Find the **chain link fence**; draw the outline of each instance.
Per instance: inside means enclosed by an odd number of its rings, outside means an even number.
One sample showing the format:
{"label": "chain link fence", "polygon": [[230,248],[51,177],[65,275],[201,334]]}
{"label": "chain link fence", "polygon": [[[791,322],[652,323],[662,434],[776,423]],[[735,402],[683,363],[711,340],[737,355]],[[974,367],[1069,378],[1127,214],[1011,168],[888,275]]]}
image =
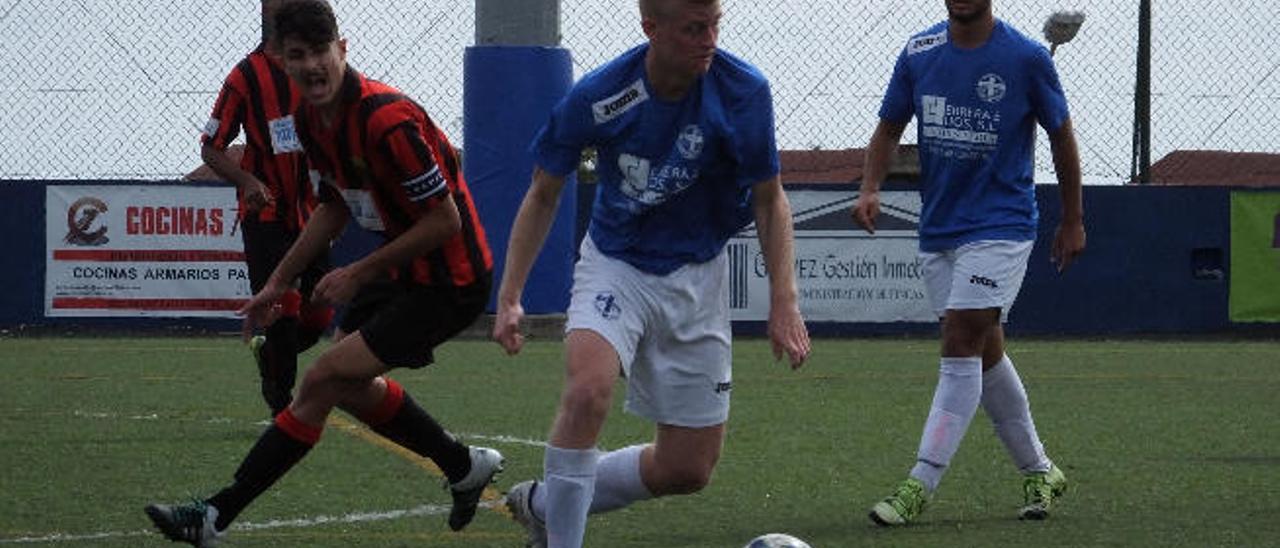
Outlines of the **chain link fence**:
{"label": "chain link fence", "polygon": [[[193,171],[200,163],[197,137],[227,73],[259,40],[260,12],[257,0],[207,2],[124,0],[0,0],[0,164],[0,179],[171,179]],[[864,147],[874,127],[879,103],[897,54],[908,36],[945,17],[943,0],[807,0],[723,1],[721,46],[758,65],[772,81],[780,148],[833,150]],[[1152,159],[1183,149],[1275,152],[1270,125],[1280,117],[1280,49],[1266,32],[1268,22],[1280,20],[1280,2],[1233,2],[1229,11],[1220,4],[1185,1],[1159,5],[1153,21]],[[995,1],[996,16],[1038,39],[1045,18],[1055,10],[1083,10],[1088,17],[1075,41],[1058,48],[1055,58],[1073,111],[1087,183],[1127,182],[1131,165],[1138,16],[1137,2],[1065,0]],[[463,51],[474,42],[474,5],[464,0],[333,1],[354,67],[400,88],[423,104],[454,141],[462,144]],[[635,0],[562,0],[562,44],[572,52],[577,76],[643,41]],[[1037,181],[1053,181],[1046,139],[1039,139]]]}

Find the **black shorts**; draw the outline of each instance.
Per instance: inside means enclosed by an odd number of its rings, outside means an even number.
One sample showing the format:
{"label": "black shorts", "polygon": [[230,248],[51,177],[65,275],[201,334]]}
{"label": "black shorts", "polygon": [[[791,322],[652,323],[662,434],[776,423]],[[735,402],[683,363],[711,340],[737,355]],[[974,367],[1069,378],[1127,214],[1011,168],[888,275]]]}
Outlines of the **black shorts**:
{"label": "black shorts", "polygon": [[[251,288],[254,294],[261,290],[278,264],[284,257],[300,233],[289,230],[282,222],[262,222],[251,216],[246,216],[241,222],[242,237]],[[310,263],[299,276],[299,289],[304,298],[309,298],[314,287],[330,269],[329,259],[327,251]]]}
{"label": "black shorts", "polygon": [[373,354],[387,367],[421,368],[434,362],[433,349],[471,326],[485,310],[489,299],[492,278],[486,275],[482,281],[465,287],[431,286],[385,280],[372,282],[362,287],[352,300],[341,322],[341,329],[349,334],[358,330]]}

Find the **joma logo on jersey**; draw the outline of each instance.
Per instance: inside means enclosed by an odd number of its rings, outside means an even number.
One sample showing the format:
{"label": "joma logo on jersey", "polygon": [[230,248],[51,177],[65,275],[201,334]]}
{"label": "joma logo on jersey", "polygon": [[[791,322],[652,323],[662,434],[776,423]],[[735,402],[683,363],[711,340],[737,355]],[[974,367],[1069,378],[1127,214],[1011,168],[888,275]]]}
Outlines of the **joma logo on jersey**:
{"label": "joma logo on jersey", "polygon": [[927,51],[946,43],[947,41],[947,34],[945,31],[940,33],[915,38],[909,41],[907,49],[909,55]]}
{"label": "joma logo on jersey", "polygon": [[648,96],[642,80],[638,80],[619,92],[593,104],[592,107],[595,123],[600,124],[610,121],[644,101]]}
{"label": "joma logo on jersey", "polygon": [[993,289],[997,289],[998,287],[997,283],[992,279],[977,275],[973,275],[970,279],[970,283],[976,285],[981,285],[989,287]]}
{"label": "joma logo on jersey", "polygon": [[635,99],[639,96],[639,91],[635,89],[627,89],[624,96],[623,96],[605,105],[603,111],[604,115],[608,116],[614,114],[619,109]]}

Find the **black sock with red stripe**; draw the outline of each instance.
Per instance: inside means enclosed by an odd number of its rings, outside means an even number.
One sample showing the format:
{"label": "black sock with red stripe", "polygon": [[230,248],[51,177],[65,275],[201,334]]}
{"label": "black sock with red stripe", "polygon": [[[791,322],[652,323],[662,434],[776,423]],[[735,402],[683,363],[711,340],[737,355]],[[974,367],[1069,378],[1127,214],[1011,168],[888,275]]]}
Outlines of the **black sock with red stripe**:
{"label": "black sock with red stripe", "polygon": [[279,318],[265,330],[266,341],[261,350],[262,359],[261,378],[261,392],[273,415],[277,415],[290,405],[292,398],[292,391],[295,384],[297,371],[298,337],[299,320],[295,317],[284,316]]}
{"label": "black sock with red stripe", "polygon": [[218,516],[214,527],[221,532],[254,500],[288,472],[318,441],[323,428],[308,425],[295,418],[289,408],[277,415],[273,424],[266,429],[244,459],[235,474],[233,484],[208,499],[208,503],[218,509]]}
{"label": "black sock with red stripe", "polygon": [[387,394],[376,410],[360,417],[373,431],[416,453],[435,462],[452,484],[458,482],[470,472],[471,465],[469,449],[450,434],[405,392],[398,382],[387,378]]}

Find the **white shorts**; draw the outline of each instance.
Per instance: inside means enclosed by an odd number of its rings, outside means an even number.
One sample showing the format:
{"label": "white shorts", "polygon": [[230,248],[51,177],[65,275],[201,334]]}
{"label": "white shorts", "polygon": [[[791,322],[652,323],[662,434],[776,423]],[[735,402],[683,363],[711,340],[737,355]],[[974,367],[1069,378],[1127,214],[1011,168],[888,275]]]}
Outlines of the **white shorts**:
{"label": "white shorts", "polygon": [[731,387],[731,328],[728,303],[727,257],[723,251],[715,258],[702,264],[689,264],[665,276],[651,275],[601,253],[587,236],[580,247],[581,258],[575,266],[573,287],[565,331],[580,329],[596,332],[610,343],[618,355],[628,384],[624,410],[662,424],[689,427],[712,426],[727,422]]}
{"label": "white shorts", "polygon": [[947,310],[970,310],[1001,308],[1001,322],[1005,322],[1022,284],[1034,241],[983,240],[967,243],[955,249],[942,252],[922,252],[924,279],[932,308],[941,319]]}

